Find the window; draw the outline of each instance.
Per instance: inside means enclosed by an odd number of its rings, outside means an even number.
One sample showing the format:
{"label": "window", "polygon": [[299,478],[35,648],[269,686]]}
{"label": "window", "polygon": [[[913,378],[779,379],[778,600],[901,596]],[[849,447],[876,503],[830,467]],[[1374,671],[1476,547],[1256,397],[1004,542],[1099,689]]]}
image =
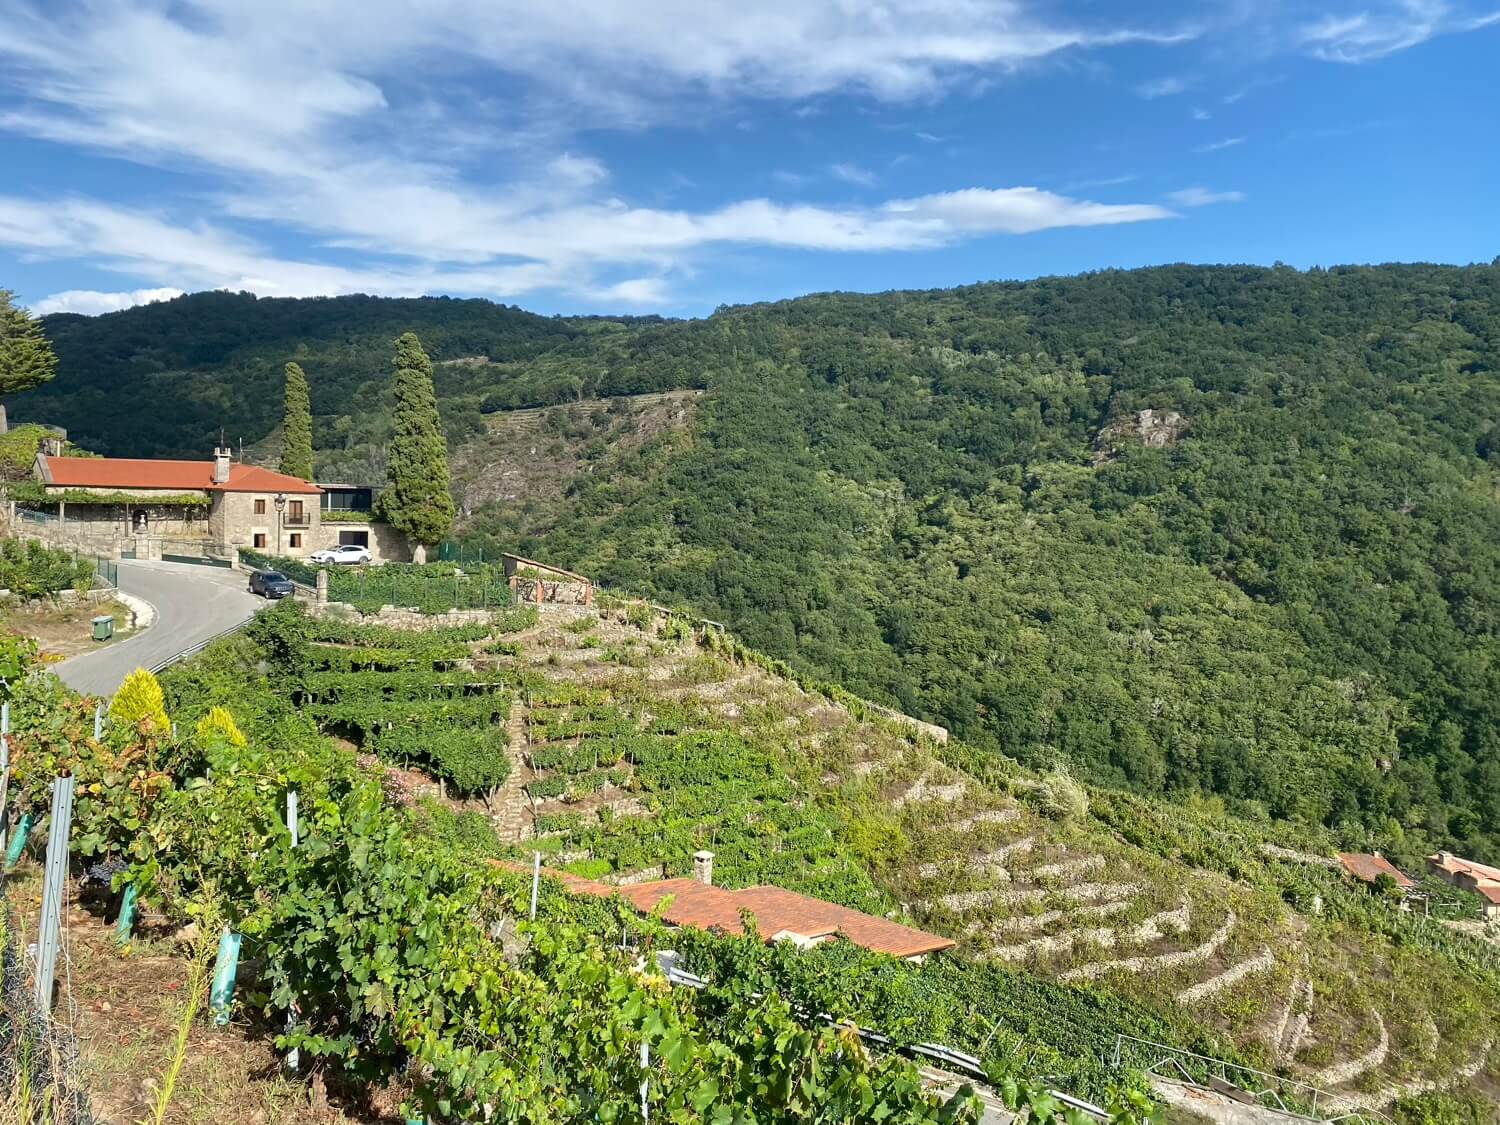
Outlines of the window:
{"label": "window", "polygon": [[304,513],[303,502],[300,500],[294,500],[289,502],[289,522],[295,524],[304,522]]}
{"label": "window", "polygon": [[267,535],[264,533],[255,533],[253,536],[253,547],[256,549],[264,549],[267,545]]}
{"label": "window", "polygon": [[264,498],[254,499],[254,506],[253,510],[255,515],[262,515],[266,514],[266,501]]}
{"label": "window", "polygon": [[302,533],[290,533],[290,548],[302,548]]}

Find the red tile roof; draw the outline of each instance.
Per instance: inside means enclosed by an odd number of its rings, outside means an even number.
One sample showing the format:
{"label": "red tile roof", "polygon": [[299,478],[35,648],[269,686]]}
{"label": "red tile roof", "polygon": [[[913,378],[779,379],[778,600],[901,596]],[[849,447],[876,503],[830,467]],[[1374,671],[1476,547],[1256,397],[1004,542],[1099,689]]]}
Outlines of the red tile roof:
{"label": "red tile roof", "polygon": [[[605,884],[544,868],[544,873],[563,882],[571,892],[607,897],[618,894],[643,913],[650,913],[663,899],[672,898],[661,917],[671,925],[720,930],[734,935],[743,932],[740,911],[748,911],[755,919],[760,934],[768,940],[787,934],[814,940],[839,935],[866,949],[905,958],[952,948],[955,941],[842,906],[772,886],[759,886],[738,890],[706,885],[685,877],[623,886]],[[501,864],[519,872],[521,865]]]}
{"label": "red tile roof", "polygon": [[1338,858],[1348,873],[1366,882],[1373,883],[1381,873],[1390,875],[1402,889],[1409,889],[1415,886],[1414,882],[1382,856],[1357,853],[1338,853]]}
{"label": "red tile roof", "polygon": [[301,479],[256,466],[237,463],[231,465],[227,484],[215,484],[212,479],[214,465],[213,461],[61,457],[44,457],[48,484],[61,487],[149,489],[178,491],[279,492],[306,495],[321,495],[321,489]]}
{"label": "red tile roof", "polygon": [[1493,904],[1500,905],[1500,869],[1442,852],[1428,857],[1429,864],[1448,875],[1467,877],[1462,885],[1469,887]]}

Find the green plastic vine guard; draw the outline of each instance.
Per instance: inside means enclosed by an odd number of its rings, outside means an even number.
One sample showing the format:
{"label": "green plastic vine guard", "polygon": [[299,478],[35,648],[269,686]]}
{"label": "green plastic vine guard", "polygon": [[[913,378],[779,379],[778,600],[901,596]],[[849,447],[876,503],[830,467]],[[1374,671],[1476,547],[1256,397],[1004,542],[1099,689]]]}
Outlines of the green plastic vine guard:
{"label": "green plastic vine guard", "polygon": [[31,828],[34,823],[34,818],[30,811],[22,814],[15,833],[10,842],[6,853],[5,866],[8,871],[18,862],[27,840]]}
{"label": "green plastic vine guard", "polygon": [[241,941],[241,935],[234,933],[226,926],[221,936],[210,994],[210,1007],[215,1025],[222,1027],[229,1023]]}
{"label": "green plastic vine guard", "polygon": [[130,943],[136,906],[137,889],[134,884],[128,884],[124,890],[117,922],[116,939],[116,944],[121,947]]}

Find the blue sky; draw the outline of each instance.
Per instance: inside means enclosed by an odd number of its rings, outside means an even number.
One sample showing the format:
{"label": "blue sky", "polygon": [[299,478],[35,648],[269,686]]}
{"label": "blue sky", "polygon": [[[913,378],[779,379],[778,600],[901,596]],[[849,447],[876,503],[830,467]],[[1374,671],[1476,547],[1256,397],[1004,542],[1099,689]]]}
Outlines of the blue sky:
{"label": "blue sky", "polygon": [[445,293],[484,296],[545,312],[610,311],[701,315],[716,306],[824,290],[926,287],[1174,261],[1321,264],[1399,260],[1489,261],[1500,249],[1500,0],[1215,0],[1189,5],[985,0],[555,0],[543,6],[507,0],[0,0],[0,283],[39,311],[103,312],[182,291],[229,287],[269,295]]}

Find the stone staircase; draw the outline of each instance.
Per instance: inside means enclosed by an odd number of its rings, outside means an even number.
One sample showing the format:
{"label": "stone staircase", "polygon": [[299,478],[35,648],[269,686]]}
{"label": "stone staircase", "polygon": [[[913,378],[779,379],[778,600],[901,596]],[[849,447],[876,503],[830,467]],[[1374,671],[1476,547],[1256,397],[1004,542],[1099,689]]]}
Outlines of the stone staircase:
{"label": "stone staircase", "polygon": [[495,796],[491,818],[500,839],[505,842],[519,842],[535,837],[535,818],[531,799],[524,786],[532,779],[532,773],[525,760],[524,752],[527,742],[525,714],[526,707],[518,698],[513,705],[506,727],[508,737],[507,752],[511,767],[509,775]]}

